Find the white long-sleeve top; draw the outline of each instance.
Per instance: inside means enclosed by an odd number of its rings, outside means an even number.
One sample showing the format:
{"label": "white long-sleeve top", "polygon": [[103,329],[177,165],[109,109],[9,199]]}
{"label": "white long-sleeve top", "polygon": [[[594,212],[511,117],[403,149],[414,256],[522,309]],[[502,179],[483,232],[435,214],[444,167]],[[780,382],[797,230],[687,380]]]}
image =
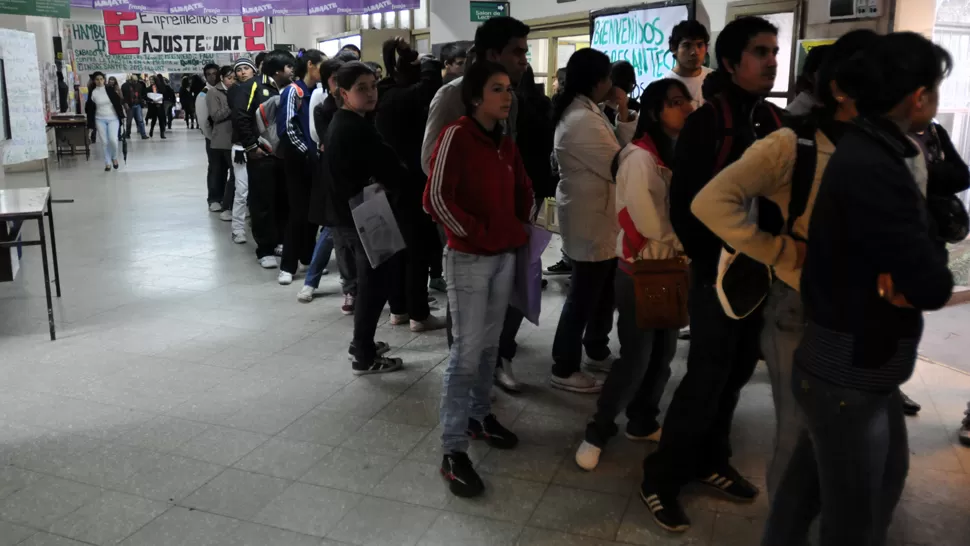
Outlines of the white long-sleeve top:
{"label": "white long-sleeve top", "polygon": [[630,263],[640,260],[669,259],[683,253],[683,248],[675,233],[670,220],[669,191],[672,172],[659,158],[649,137],[645,137],[640,141],[625,146],[619,156],[619,166],[616,177],[616,202],[617,218],[620,230],[616,240],[616,257]]}

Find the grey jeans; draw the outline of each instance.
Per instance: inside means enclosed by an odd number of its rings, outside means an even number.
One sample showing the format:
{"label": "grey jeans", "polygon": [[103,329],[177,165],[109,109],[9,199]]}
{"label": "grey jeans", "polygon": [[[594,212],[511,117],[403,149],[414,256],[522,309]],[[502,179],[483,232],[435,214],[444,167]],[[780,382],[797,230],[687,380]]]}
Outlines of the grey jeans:
{"label": "grey jeans", "polygon": [[764,311],[764,325],[761,337],[762,352],[768,368],[771,384],[776,417],[776,431],[774,451],[767,468],[767,484],[769,499],[773,499],[793,453],[803,426],[803,417],[791,389],[791,382],[794,353],[803,336],[805,324],[800,294],[783,282],[776,281],[771,290]]}

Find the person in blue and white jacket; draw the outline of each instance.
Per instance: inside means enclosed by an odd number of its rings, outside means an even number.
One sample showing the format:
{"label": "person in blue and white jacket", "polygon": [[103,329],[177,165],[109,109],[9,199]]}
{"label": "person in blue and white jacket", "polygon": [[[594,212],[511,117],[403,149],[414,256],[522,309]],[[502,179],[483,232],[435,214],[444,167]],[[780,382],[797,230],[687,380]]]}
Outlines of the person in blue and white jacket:
{"label": "person in blue and white jacket", "polygon": [[318,148],[311,138],[310,123],[310,104],[311,90],[315,89],[320,80],[320,68],[326,58],[322,51],[310,49],[304,52],[297,62],[294,73],[294,81],[281,92],[276,124],[280,143],[276,155],[283,156],[289,208],[289,214],[284,238],[283,251],[278,281],[282,286],[291,284],[300,262],[308,266],[311,262],[316,240],[317,226],[308,221],[312,174],[318,160]]}

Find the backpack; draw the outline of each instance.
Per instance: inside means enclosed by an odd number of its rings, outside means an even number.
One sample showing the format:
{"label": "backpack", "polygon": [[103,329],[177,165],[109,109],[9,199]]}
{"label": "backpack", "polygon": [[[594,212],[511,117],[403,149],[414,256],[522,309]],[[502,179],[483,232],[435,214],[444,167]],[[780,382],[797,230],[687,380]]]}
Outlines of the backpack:
{"label": "backpack", "polygon": [[[745,318],[756,311],[767,297],[773,280],[773,271],[770,267],[757,261],[725,244],[722,248],[718,264],[716,291],[723,310],[728,317],[738,320]],[[736,133],[733,121],[733,111],[724,94],[718,94],[711,102],[716,114],[716,131],[720,136],[716,143],[714,168],[711,176],[716,176],[727,164],[734,145],[734,140],[743,136]],[[772,106],[767,106],[776,123],[776,129],[783,125],[780,118]],[[759,138],[756,134],[752,134],[755,140]]]}
{"label": "backpack", "polygon": [[[260,133],[260,145],[282,159],[282,152],[280,145],[281,134],[286,131],[286,127],[279,127],[277,121],[277,115],[280,107],[281,93],[268,98],[259,105],[256,115],[257,127]],[[301,107],[303,98],[303,90],[295,82],[287,86],[293,88],[297,98],[297,111]]]}

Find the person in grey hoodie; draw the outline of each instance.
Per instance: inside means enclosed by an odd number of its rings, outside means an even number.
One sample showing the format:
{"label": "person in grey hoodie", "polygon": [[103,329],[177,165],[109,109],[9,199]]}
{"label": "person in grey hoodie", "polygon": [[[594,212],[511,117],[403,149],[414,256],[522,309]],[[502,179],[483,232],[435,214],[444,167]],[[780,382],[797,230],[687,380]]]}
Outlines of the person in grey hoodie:
{"label": "person in grey hoodie", "polygon": [[216,86],[207,86],[206,101],[207,119],[200,119],[200,124],[211,127],[208,179],[210,195],[221,196],[221,209],[220,220],[231,221],[235,182],[231,163],[232,133],[231,110],[228,100],[228,89],[233,85],[235,80],[233,67],[225,66],[220,69],[219,77],[220,81]]}
{"label": "person in grey hoodie", "polygon": [[[477,58],[500,64],[506,69],[513,85],[517,85],[528,67],[527,59],[529,26],[512,17],[496,17],[482,24],[476,32],[474,49],[477,53]],[[459,77],[439,89],[431,103],[422,148],[421,161],[426,175],[431,173],[431,158],[440,134],[444,128],[453,123],[466,114],[466,108],[462,98],[462,86],[463,78]],[[523,313],[510,306],[506,315],[500,339],[499,356],[496,371],[496,382],[502,389],[518,393],[519,387],[512,373],[511,363],[516,351],[515,338],[523,320]],[[514,93],[510,114],[504,132],[515,141],[517,135],[516,126],[519,105]],[[449,343],[451,339],[450,316],[449,312]]]}

